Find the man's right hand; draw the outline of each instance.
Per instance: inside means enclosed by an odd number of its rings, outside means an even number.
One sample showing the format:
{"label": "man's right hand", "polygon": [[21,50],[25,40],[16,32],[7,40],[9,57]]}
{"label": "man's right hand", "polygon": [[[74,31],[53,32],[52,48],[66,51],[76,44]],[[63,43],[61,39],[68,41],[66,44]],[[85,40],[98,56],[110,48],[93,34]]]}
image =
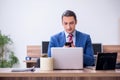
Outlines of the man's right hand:
{"label": "man's right hand", "polygon": [[74,47],[76,46],[72,43],[68,42],[67,41],[63,47]]}

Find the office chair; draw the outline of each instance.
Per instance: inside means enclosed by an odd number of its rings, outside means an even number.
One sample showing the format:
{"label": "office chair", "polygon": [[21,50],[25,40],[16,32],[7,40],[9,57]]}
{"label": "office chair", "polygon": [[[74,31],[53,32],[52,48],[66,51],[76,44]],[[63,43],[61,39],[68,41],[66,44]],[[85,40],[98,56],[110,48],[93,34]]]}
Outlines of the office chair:
{"label": "office chair", "polygon": [[92,43],[94,54],[94,62],[95,60],[94,67],[96,65],[96,61],[97,55],[98,53],[103,52],[102,49],[102,44],[100,43]]}
{"label": "office chair", "polygon": [[116,69],[120,69],[120,63],[116,63]]}

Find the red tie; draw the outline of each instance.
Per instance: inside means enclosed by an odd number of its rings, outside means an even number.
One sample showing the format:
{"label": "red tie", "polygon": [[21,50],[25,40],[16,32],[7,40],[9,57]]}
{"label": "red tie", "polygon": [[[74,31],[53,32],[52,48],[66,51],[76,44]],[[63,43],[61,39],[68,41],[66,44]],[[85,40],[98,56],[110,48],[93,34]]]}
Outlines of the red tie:
{"label": "red tie", "polygon": [[69,34],[68,36],[69,38],[69,42],[72,43],[73,43],[73,34]]}

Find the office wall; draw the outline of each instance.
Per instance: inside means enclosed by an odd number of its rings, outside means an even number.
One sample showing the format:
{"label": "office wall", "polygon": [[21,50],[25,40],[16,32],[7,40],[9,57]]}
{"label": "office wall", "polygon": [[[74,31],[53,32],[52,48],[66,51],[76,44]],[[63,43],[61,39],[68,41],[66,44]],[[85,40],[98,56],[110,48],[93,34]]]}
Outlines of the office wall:
{"label": "office wall", "polygon": [[75,11],[76,15],[77,15],[78,23],[76,27],[79,30],[86,33],[90,34],[93,42],[95,43],[100,42],[104,44],[120,44],[120,24],[119,20],[120,16],[120,0],[0,0],[0,29],[2,32],[3,33],[10,36],[14,42],[14,50],[20,61],[20,65],[16,65],[19,67],[24,67],[26,66],[24,62],[23,64],[23,60],[25,59],[26,53],[26,46],[29,45],[41,45],[41,41],[46,40],[46,41],[49,40],[50,36],[54,34],[63,30],[63,28],[61,24],[61,15],[65,10],[69,9]]}

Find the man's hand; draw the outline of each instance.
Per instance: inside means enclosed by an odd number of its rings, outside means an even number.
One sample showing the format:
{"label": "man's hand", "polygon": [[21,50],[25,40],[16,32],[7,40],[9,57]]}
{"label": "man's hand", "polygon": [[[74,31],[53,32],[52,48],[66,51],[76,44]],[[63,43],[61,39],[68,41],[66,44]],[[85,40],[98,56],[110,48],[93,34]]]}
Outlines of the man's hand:
{"label": "man's hand", "polygon": [[71,42],[71,47],[75,47],[76,46],[72,43]]}
{"label": "man's hand", "polygon": [[67,48],[71,47],[75,47],[76,46],[72,43],[66,42],[64,46],[62,47],[69,47]]}

